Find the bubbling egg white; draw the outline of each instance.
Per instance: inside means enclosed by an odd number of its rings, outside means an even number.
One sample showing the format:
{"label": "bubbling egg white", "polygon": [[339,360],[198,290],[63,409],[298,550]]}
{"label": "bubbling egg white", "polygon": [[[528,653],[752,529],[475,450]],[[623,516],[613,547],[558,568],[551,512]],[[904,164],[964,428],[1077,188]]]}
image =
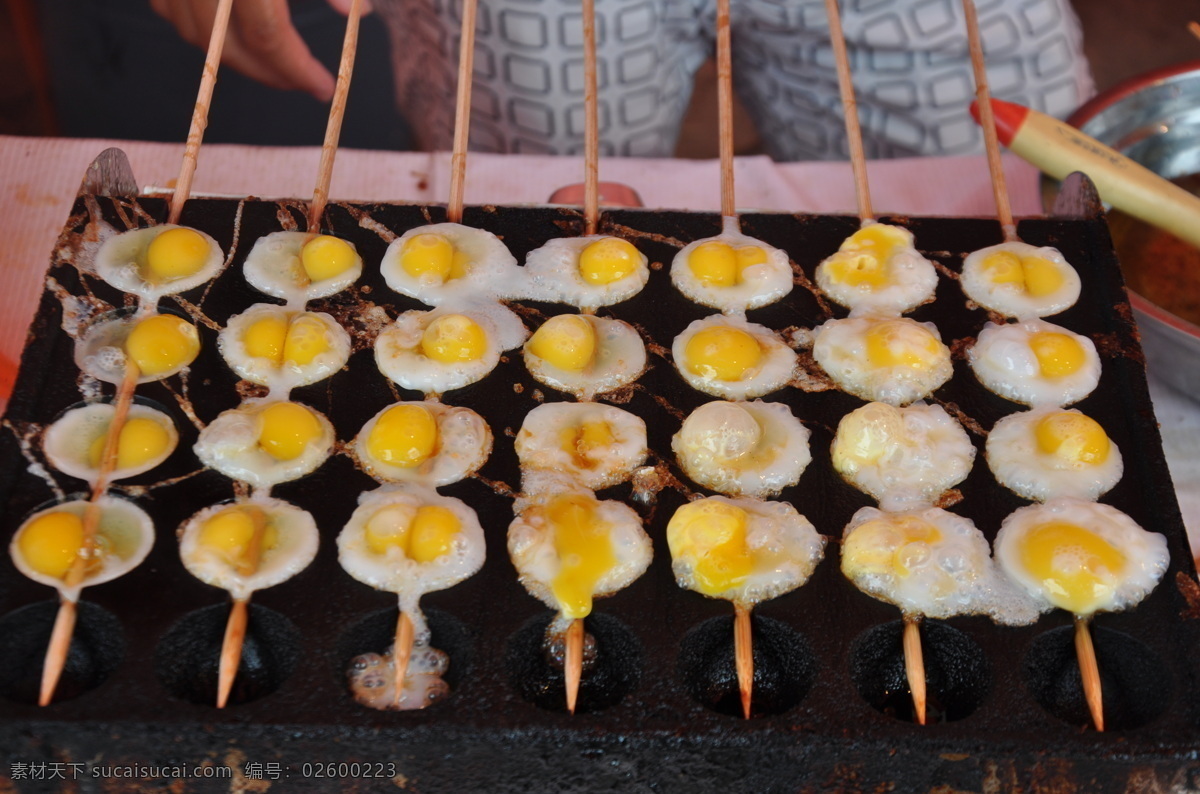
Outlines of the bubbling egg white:
{"label": "bubbling egg white", "polygon": [[353,243],[330,235],[315,235],[309,232],[293,231],[277,231],[259,238],[247,256],[243,268],[243,274],[249,284],[264,294],[283,299],[291,305],[298,305],[335,294],[349,287],[361,276],[363,263]]}
{"label": "bubbling egg white", "polygon": [[998,325],[988,322],[978,335],[977,342],[969,351],[968,361],[977,378],[986,388],[1012,401],[1028,405],[1050,404],[1064,406],[1077,402],[1092,392],[1098,384],[1101,372],[1101,362],[1093,342],[1086,337],[1043,320],[1029,319],[1010,324]]}
{"label": "bubbling egg white", "polygon": [[256,304],[246,311],[231,318],[218,337],[218,349],[229,367],[242,378],[253,383],[284,391],[323,380],[344,367],[349,359],[351,344],[349,335],[334,318],[325,313],[298,311],[271,304]]}
{"label": "bubbling egg white", "polygon": [[926,397],[951,378],[953,372],[950,351],[942,341],[936,327],[930,323],[920,323],[908,318],[883,315],[831,319],[814,329],[813,357],[840,389],[862,399],[901,406]]}
{"label": "bubbling egg white", "polygon": [[1057,249],[1049,247],[1039,247],[1016,241],[1012,241],[978,250],[967,256],[964,260],[960,283],[968,298],[984,308],[1017,318],[1042,317],[1057,314],[1075,304],[1081,291],[1081,282],[1078,274]]}
{"label": "bubbling egg white", "polygon": [[771,329],[736,316],[714,315],[691,322],[672,342],[672,356],[677,370],[687,383],[697,390],[728,400],[742,400],[766,395],[785,386],[795,374],[797,360],[795,352]]}
{"label": "bubbling egg white", "polygon": [[167,378],[186,369],[199,354],[201,343],[196,326],[178,315],[167,313],[117,311],[103,315],[88,327],[74,348],[75,363],[83,372],[104,382],[118,384],[123,381],[127,366],[131,363],[138,367],[138,384]]}
{"label": "bubbling egg white", "polygon": [[581,400],[592,400],[596,395],[612,391],[633,383],[645,371],[647,358],[644,344],[636,328],[620,320],[589,315],[562,314],[550,318],[537,329],[524,346],[524,361],[528,370],[535,379],[552,388],[570,394]]}
{"label": "bubbling egg white", "polygon": [[1096,421],[1076,410],[1062,410],[1054,406],[1043,406],[1002,417],[989,433],[986,448],[987,461],[997,481],[1022,497],[1037,501],[1066,496],[1094,501],[1112,488],[1123,475],[1123,463],[1120,451]]}
{"label": "bubbling egg white", "polygon": [[396,403],[381,410],[364,425],[354,440],[355,455],[364,469],[376,480],[411,483],[435,487],[457,482],[471,475],[487,461],[492,448],[493,436],[485,420],[470,408],[448,406],[435,401],[411,401]]}
{"label": "bubbling egg white", "polygon": [[97,251],[94,262],[96,274],[110,285],[153,304],[162,296],[179,293],[201,285],[215,276],[223,266],[224,256],[217,242],[209,235],[201,231],[172,224],[130,230],[108,237]]}
{"label": "bubbling egg white", "polygon": [[578,403],[560,402],[540,404],[527,414],[517,435],[514,444],[522,470],[533,469],[549,470],[564,473],[588,489],[597,490],[614,485],[629,478],[645,460],[647,453],[646,426],[641,418],[614,406],[596,403]]}
{"label": "bubbling egg white", "polygon": [[[116,407],[111,403],[91,403],[70,409],[46,428],[43,438],[43,450],[49,462],[59,471],[94,484],[99,476],[108,431],[116,412]],[[174,421],[168,414],[147,405],[135,403],[129,406],[129,412],[118,436],[116,466],[107,478],[114,481],[138,475],[156,467],[170,456],[178,444],[178,432]]]}
{"label": "bubbling egg white", "polygon": [[629,300],[643,289],[649,278],[648,259],[632,243],[617,237],[597,235],[569,238],[554,238],[528,254],[523,268],[527,282],[523,297],[535,300],[570,304],[585,312]]}
{"label": "bubbling egg white", "polygon": [[793,272],[786,253],[759,240],[740,233],[734,224],[727,224],[725,230],[717,236],[694,241],[680,250],[673,259],[670,271],[672,282],[681,293],[693,302],[730,314],[737,314],[776,302],[788,294],[793,288]]}
{"label": "bubbling egg white", "polygon": [[302,477],[317,469],[331,454],[335,439],[333,427],[326,417],[306,405],[279,399],[247,400],[237,407],[223,412],[202,430],[193,450],[202,463],[233,479],[243,481],[257,488],[270,486]]}
{"label": "bubbling egg white", "polygon": [[379,266],[389,288],[432,306],[453,305],[482,296],[486,298],[518,297],[523,290],[524,274],[506,246],[491,232],[454,223],[440,223],[410,229],[389,245]]}
{"label": "bubbling egg white", "polygon": [[817,284],[823,292],[840,305],[850,308],[852,313],[873,312],[896,314],[907,312],[932,299],[939,279],[933,264],[915,249],[913,233],[899,226],[869,222],[845,240],[836,252],[818,265],[815,274]]}

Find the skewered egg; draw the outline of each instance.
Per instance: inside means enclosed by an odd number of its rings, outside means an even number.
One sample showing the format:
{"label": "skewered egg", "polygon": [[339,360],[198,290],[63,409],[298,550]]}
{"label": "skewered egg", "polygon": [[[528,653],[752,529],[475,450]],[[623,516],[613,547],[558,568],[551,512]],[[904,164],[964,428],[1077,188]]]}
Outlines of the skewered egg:
{"label": "skewered egg", "polygon": [[916,251],[912,233],[903,227],[870,222],[844,240],[837,252],[821,262],[815,272],[817,285],[834,301],[857,312],[903,313],[931,300],[938,282],[936,270],[930,261]]}
{"label": "skewered egg", "polygon": [[695,241],[683,247],[673,259],[670,271],[672,282],[681,293],[694,302],[727,313],[740,313],[775,302],[789,293],[793,287],[793,272],[786,253],[759,240],[742,234],[731,226],[717,236]]}
{"label": "skewered egg", "polygon": [[334,236],[296,231],[278,231],[259,238],[247,256],[242,269],[247,282],[261,292],[296,305],[335,294],[350,286],[361,276],[362,261],[353,243]]}
{"label": "skewered egg", "polygon": [[908,318],[884,316],[864,316],[830,320],[814,329],[813,357],[840,389],[868,401],[878,401],[899,406],[924,398],[951,378],[953,371],[949,349],[942,343],[937,329],[930,323],[919,323]]}
{"label": "skewered egg", "polygon": [[881,402],[871,402],[846,415],[839,423],[831,449],[833,468],[853,485],[889,507],[933,503],[944,492],[967,477],[977,452],[961,425],[940,406],[918,403],[900,409]]}
{"label": "skewered egg", "polygon": [[76,601],[82,588],[112,580],[135,568],[148,554],[154,542],[154,528],[150,517],[137,505],[125,499],[104,495],[95,501],[100,511],[95,537],[95,551],[84,563],[83,576],[78,585],[67,585],[64,580],[84,548],[84,517],[90,504],[83,499],[59,503],[30,515],[16,531],[10,545],[10,553],[18,570],[32,580],[56,588],[69,600]]}
{"label": "skewered egg", "polygon": [[672,569],[679,585],[710,597],[726,599],[742,606],[750,606],[786,593],[805,583],[823,556],[824,541],[809,521],[787,502],[713,496],[688,503],[675,512],[667,526],[667,538],[672,558]]}
{"label": "skewered egg", "polygon": [[998,421],[989,434],[986,447],[987,461],[998,482],[1025,498],[1040,501],[1063,496],[1095,500],[1112,488],[1122,477],[1123,464],[1120,452],[1097,421],[1076,410],[1062,410],[1052,406],[1045,406],[1007,416]]}
{"label": "skewered egg", "polygon": [[524,275],[512,254],[495,235],[484,230],[453,223],[439,223],[411,229],[390,244],[381,261],[380,269],[389,287],[398,293],[412,297],[429,305],[457,304],[473,296],[503,297],[523,291],[513,287],[523,283]]}
{"label": "skewered egg", "polygon": [[[46,429],[43,439],[43,449],[49,462],[59,471],[94,484],[99,476],[109,427],[117,409],[112,403],[92,403],[70,409]],[[119,433],[115,468],[109,475],[110,480],[125,479],[153,469],[169,457],[178,444],[178,432],[171,416],[149,406],[135,403],[130,406],[128,416]]]}
{"label": "skewered egg", "polygon": [[842,571],[861,591],[900,608],[905,614],[941,618],[965,614],[987,614],[1000,624],[1022,625],[1035,621],[1039,612],[1036,604],[1004,578],[993,564],[986,539],[970,520],[936,507],[895,513],[866,506],[855,513],[845,530],[841,564]]}
{"label": "skewered egg", "polygon": [[218,347],[227,364],[241,377],[253,383],[286,390],[316,382],[328,377],[345,366],[350,354],[351,343],[347,332],[328,314],[304,311],[296,311],[272,304],[258,304],[231,318],[218,337]]}
{"label": "skewered egg", "polygon": [[616,484],[628,478],[644,461],[647,454],[646,427],[642,419],[617,407],[595,403],[560,403],[541,404],[527,414],[517,435],[514,444],[522,469],[541,469],[563,472],[588,489],[596,490]]}
{"label": "skewered egg", "polygon": [[185,522],[179,529],[180,555],[185,567],[196,578],[208,584],[225,589],[237,600],[245,600],[254,592],[283,582],[305,569],[317,555],[320,534],[310,513],[279,499],[257,496],[251,500],[215,505],[201,510]]}
{"label": "skewered egg", "polygon": [[492,449],[492,433],[483,418],[469,408],[448,406],[434,401],[396,403],[380,411],[362,427],[354,442],[356,456],[368,473],[379,480],[411,482],[432,486],[440,486],[456,482],[472,474],[485,463]]}
{"label": "skewered egg", "polygon": [[498,363],[503,352],[521,345],[528,333],[519,317],[502,305],[478,303],[459,311],[441,308],[430,311],[409,311],[400,315],[394,323],[378,335],[375,345],[375,361],[384,375],[402,387],[430,394],[439,394],[474,383],[487,376]]}
{"label": "skewered egg", "polygon": [[1108,505],[1064,497],[1018,509],[1005,519],[995,540],[996,558],[1005,573],[1039,602],[1043,611],[1058,607],[1084,617],[1099,611],[1118,611],[1134,606],[1153,590],[1163,575],[1169,562],[1166,538],[1161,534],[1144,530],[1127,515]]}
{"label": "skewered egg", "polygon": [[107,238],[97,252],[94,264],[97,275],[116,288],[154,303],[162,295],[179,293],[200,285],[214,277],[223,265],[224,256],[217,242],[204,232],[171,224],[130,230]]}
{"label": "skewered egg", "polygon": [[223,412],[201,432],[193,450],[201,462],[229,477],[246,482],[255,487],[263,487],[296,479],[310,473],[320,466],[331,453],[335,439],[332,425],[322,414],[305,405],[284,400],[248,400],[236,408]]}
{"label": "skewered egg", "polygon": [[970,299],[984,308],[1017,318],[1050,316],[1073,306],[1080,294],[1081,284],[1078,274],[1056,249],[1012,241],[974,251],[964,259],[961,280],[962,289]]}
{"label": "skewered egg", "polygon": [[535,300],[570,304],[586,312],[627,300],[642,290],[649,278],[648,260],[633,244],[620,238],[608,236],[585,236],[569,238],[553,238],[527,255],[524,269],[529,285],[525,297]]}
{"label": "skewered egg", "polygon": [[1083,399],[1095,389],[1101,373],[1101,363],[1094,344],[1086,337],[1042,320],[1030,319],[1011,324],[999,325],[988,322],[980,332],[976,343],[969,352],[968,360],[977,378],[986,388],[1012,401],[1029,405],[1050,404],[1065,406]]}
{"label": "skewered egg", "polygon": [[537,329],[525,344],[524,359],[527,369],[539,382],[572,395],[581,400],[591,400],[598,394],[609,392],[634,382],[646,368],[645,347],[639,334],[631,325],[619,320],[588,315],[562,314],[550,318]]}
{"label": "skewered egg", "polygon": [[178,373],[194,361],[200,350],[200,338],[195,326],[181,317],[170,313],[131,314],[117,312],[102,317],[87,330],[75,349],[75,362],[82,371],[102,381],[117,384],[125,378],[126,361],[132,361],[139,369],[138,384],[166,378]]}
{"label": "skewered egg", "polygon": [[729,400],[736,400],[762,396],[780,389],[790,381],[796,369],[796,356],[793,350],[770,329],[735,316],[715,315],[691,322],[673,341],[672,354],[676,368],[687,383],[700,391]]}
{"label": "skewered egg", "polygon": [[808,430],[792,413],[787,405],[756,400],[749,402],[731,402],[715,401],[704,404],[689,414],[672,440],[672,448],[685,474],[698,484],[726,494],[764,497],[777,494],[784,488],[796,484],[811,459]]}

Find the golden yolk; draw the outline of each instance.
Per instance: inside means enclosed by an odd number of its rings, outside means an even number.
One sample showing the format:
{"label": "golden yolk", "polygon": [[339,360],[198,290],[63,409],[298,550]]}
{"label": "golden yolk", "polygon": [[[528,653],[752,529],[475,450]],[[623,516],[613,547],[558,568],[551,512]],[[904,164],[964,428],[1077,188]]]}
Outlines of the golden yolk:
{"label": "golden yolk", "polygon": [[302,267],[310,281],[315,282],[333,278],[343,274],[353,266],[356,260],[356,254],[352,246],[342,239],[328,235],[318,235],[305,243],[301,250],[300,259]]}
{"label": "golden yolk", "polygon": [[1060,288],[1064,282],[1064,278],[1058,267],[1050,261],[1040,257],[1023,257],[1008,251],[998,251],[986,257],[982,263],[982,269],[994,284],[1018,284],[1025,292],[1034,297],[1042,297],[1051,294]]}
{"label": "golden yolk", "polygon": [[840,247],[838,253],[831,257],[825,268],[833,282],[854,286],[882,287],[888,283],[886,264],[897,248],[907,245],[907,238],[901,230],[884,224],[874,224],[856,232],[845,240]]}
{"label": "golden yolk", "polygon": [[579,315],[563,314],[550,318],[534,333],[527,344],[529,352],[552,366],[568,371],[579,372],[585,369],[593,360],[596,350],[596,334],[591,322]]}
{"label": "golden yolk", "polygon": [[417,508],[406,505],[390,505],[380,509],[368,519],[365,529],[367,547],[373,554],[384,555],[392,548],[398,548],[410,559],[419,563],[425,563],[435,560],[452,550],[454,541],[461,529],[461,524],[454,512],[447,508],[435,505],[423,505]]}
{"label": "golden yolk", "polygon": [[153,376],[178,369],[191,363],[198,355],[200,347],[199,336],[194,326],[178,316],[167,314],[156,314],[139,321],[131,330],[125,342],[124,349],[143,375]]}
{"label": "golden yolk", "polygon": [[423,406],[409,404],[393,406],[383,413],[376,422],[367,440],[367,450],[372,457],[387,464],[407,468],[417,467],[435,454],[439,438],[438,422],[430,410]]}
{"label": "golden yolk", "polygon": [[63,578],[74,562],[83,545],[83,524],[80,517],[72,513],[61,511],[43,514],[26,526],[20,535],[17,544],[21,557],[30,568],[43,575],[58,578]]}
{"label": "golden yolk", "polygon": [[687,264],[693,275],[705,285],[723,287],[733,286],[737,283],[739,271],[736,252],[729,244],[718,241],[711,241],[700,244],[689,255]]}
{"label": "golden yolk", "polygon": [[941,346],[936,337],[925,327],[900,320],[890,320],[874,324],[866,333],[866,356],[869,363],[876,367],[905,367],[925,371],[939,355]]}
{"label": "golden yolk", "polygon": [[1127,561],[1122,551],[1086,528],[1063,521],[1052,521],[1034,528],[1024,537],[1019,550],[1019,561],[1033,577],[1040,581],[1048,600],[1054,605],[1080,615],[1089,615],[1110,599],[1125,569]]}
{"label": "golden yolk", "polygon": [[700,377],[729,382],[741,381],[760,365],[763,354],[762,347],[754,336],[743,330],[727,326],[710,326],[699,331],[688,340],[684,353],[685,364],[689,371]]}
{"label": "golden yolk", "polygon": [[306,366],[312,363],[315,358],[329,351],[328,331],[324,323],[315,316],[303,314],[294,317],[289,325],[282,354],[284,361],[300,366]]}
{"label": "golden yolk", "polygon": [[268,316],[258,320],[249,326],[243,335],[243,344],[248,355],[258,358],[264,358],[270,360],[277,366],[282,364],[289,326],[287,318],[283,316]]}
{"label": "golden yolk", "polygon": [[634,272],[640,263],[640,255],[636,248],[626,240],[613,237],[606,237],[586,245],[580,255],[579,262],[579,272],[584,281],[593,285],[606,285],[625,277]]}
{"label": "golden yolk", "polygon": [[1064,411],[1047,415],[1037,422],[1035,435],[1039,449],[1045,454],[1052,455],[1070,463],[1097,465],[1106,461],[1110,451],[1110,440],[1101,426],[1094,419],[1082,414]]}
{"label": "golden yolk", "polygon": [[723,502],[709,499],[690,503],[679,508],[671,519],[667,528],[668,541],[672,556],[676,558],[692,558],[696,589],[707,596],[717,596],[741,585],[755,567],[754,554],[746,546],[747,514],[742,508]]}
{"label": "golden yolk", "polygon": [[746,268],[767,263],[768,259],[767,253],[762,247],[750,245],[738,247],[735,251],[739,270],[739,277]]}
{"label": "golden yolk", "polygon": [[[200,546],[218,553],[230,564],[236,566],[243,575],[253,574],[257,568],[262,552],[276,548],[279,542],[279,531],[271,522],[265,511],[255,505],[236,505],[222,509],[206,519],[201,527],[198,542]],[[256,532],[258,537],[255,545]]]}
{"label": "golden yolk", "polygon": [[904,577],[909,576],[915,563],[928,560],[930,546],[939,542],[943,535],[934,525],[914,516],[900,516],[892,519],[873,519],[855,528],[844,540],[842,550],[842,568],[847,574],[897,576]]}
{"label": "golden yolk", "polygon": [[274,458],[281,461],[293,460],[298,457],[315,441],[323,435],[323,427],[314,413],[302,404],[287,402],[276,402],[269,405],[260,412],[261,427],[258,442],[260,447]]}
{"label": "golden yolk", "polygon": [[[116,468],[123,469],[140,466],[164,453],[170,443],[170,436],[167,430],[156,420],[144,417],[135,417],[127,421],[120,430],[118,442]],[[89,465],[94,468],[100,468],[107,437],[107,431],[94,440],[90,446],[88,455]]]}
{"label": "golden yolk", "polygon": [[902,415],[899,409],[885,403],[873,402],[854,412],[843,419],[838,428],[834,464],[839,471],[861,465],[871,465],[877,462],[905,437],[905,433]]}
{"label": "golden yolk", "polygon": [[207,262],[210,254],[210,243],[197,231],[183,227],[176,227],[156,235],[147,248],[146,255],[147,279],[153,282],[165,282],[187,277],[199,272]]}
{"label": "golden yolk", "polygon": [[479,360],[487,350],[487,335],[481,326],[468,316],[460,314],[447,314],[435,318],[426,328],[421,339],[421,347],[425,356],[436,361],[449,364]]}
{"label": "golden yolk", "polygon": [[449,239],[442,235],[433,233],[421,233],[413,236],[406,242],[401,252],[401,266],[413,278],[431,278],[439,283],[464,276],[471,262],[465,253],[457,249]]}
{"label": "golden yolk", "polygon": [[1085,363],[1085,352],[1079,341],[1069,334],[1049,331],[1033,333],[1029,339],[1029,345],[1038,361],[1042,376],[1051,377],[1060,377],[1070,375],[1078,371]]}
{"label": "golden yolk", "polygon": [[553,534],[553,541],[560,565],[559,571],[551,583],[551,589],[560,606],[563,616],[570,619],[583,618],[590,614],[597,584],[618,562],[610,537],[610,526],[596,515],[598,502],[593,498],[577,495],[567,495],[554,498],[545,509],[545,516]]}
{"label": "golden yolk", "polygon": [[609,449],[616,441],[611,425],[605,421],[585,422],[578,426],[566,428],[562,431],[560,445],[562,449],[570,454],[576,466],[583,469],[590,469],[596,465],[596,453]]}

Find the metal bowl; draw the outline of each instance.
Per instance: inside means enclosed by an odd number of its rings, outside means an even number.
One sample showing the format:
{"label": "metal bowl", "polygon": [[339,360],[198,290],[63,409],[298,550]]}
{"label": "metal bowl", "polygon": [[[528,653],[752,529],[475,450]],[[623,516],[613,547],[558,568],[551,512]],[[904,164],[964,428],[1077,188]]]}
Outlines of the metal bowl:
{"label": "metal bowl", "polygon": [[[1072,114],[1067,123],[1170,180],[1200,174],[1200,61],[1193,61],[1136,76],[1094,97]],[[1159,306],[1131,289],[1130,298],[1141,332],[1150,370],[1156,377],[1190,395],[1200,394],[1200,327]],[[1138,281],[1139,253],[1126,224],[1112,224],[1113,237],[1128,280]],[[1200,267],[1200,252],[1195,253]]]}

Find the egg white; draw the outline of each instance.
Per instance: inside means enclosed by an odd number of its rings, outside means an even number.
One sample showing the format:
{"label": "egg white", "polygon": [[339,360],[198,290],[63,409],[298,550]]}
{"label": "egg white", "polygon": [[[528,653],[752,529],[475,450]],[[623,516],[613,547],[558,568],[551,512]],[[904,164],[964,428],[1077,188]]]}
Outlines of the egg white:
{"label": "egg white", "polygon": [[937,273],[932,263],[916,250],[912,233],[905,228],[893,225],[889,227],[899,232],[906,242],[891,253],[882,264],[885,282],[881,287],[865,284],[851,285],[833,279],[830,274],[831,262],[852,255],[845,252],[852,250],[851,238],[847,238],[837,252],[821,262],[815,272],[815,279],[819,288],[835,302],[850,309],[852,314],[871,312],[901,314],[932,300],[938,281]]}
{"label": "egg white", "polygon": [[292,231],[277,231],[259,238],[245,259],[242,271],[247,282],[261,293],[283,299],[293,306],[335,294],[347,288],[361,276],[363,263],[354,244],[348,240],[343,241],[356,251],[354,263],[344,272],[334,277],[309,282],[300,259],[302,248],[314,235],[310,232]]}
{"label": "egg white", "polygon": [[265,408],[279,400],[267,398],[246,401],[237,407],[224,411],[202,430],[193,450],[203,464],[231,478],[245,482],[257,489],[300,478],[317,469],[331,454],[335,440],[333,427],[326,417],[308,406],[322,428],[322,435],[293,460],[277,460],[259,445],[261,413]]}
{"label": "egg white", "polygon": [[[50,464],[63,473],[94,484],[99,476],[99,468],[90,464],[90,450],[96,440],[106,436],[117,409],[111,402],[87,404],[70,409],[46,428],[42,442],[44,452]],[[167,459],[178,445],[178,431],[173,419],[169,415],[150,406],[136,403],[130,405],[127,419],[151,419],[166,431],[170,442],[161,454],[136,467],[115,468],[107,477],[111,481],[125,479],[151,470]]]}
{"label": "egg white", "polygon": [[[492,450],[493,436],[485,420],[470,408],[445,405],[435,401],[395,403],[382,409],[364,425],[354,440],[354,451],[359,462],[367,473],[379,481],[414,483],[433,487],[451,484],[470,476],[486,462]],[[405,404],[416,404],[425,407],[432,413],[437,424],[438,440],[434,454],[420,465],[413,467],[402,467],[375,458],[369,452],[367,440],[380,417],[390,408]]]}
{"label": "egg white", "polygon": [[[558,402],[539,405],[527,414],[513,444],[523,471],[535,469],[558,471],[571,477],[586,489],[598,490],[628,479],[648,455],[645,423],[641,418],[614,406],[597,403],[580,403]],[[608,424],[615,441],[610,447],[592,450],[585,457],[564,449],[562,437],[590,422],[603,422]]]}
{"label": "egg white", "polygon": [[527,343],[524,349],[524,362],[531,375],[544,385],[572,395],[581,400],[591,400],[597,395],[613,391],[636,381],[646,367],[647,359],[644,342],[636,329],[625,321],[590,315],[579,315],[591,325],[595,335],[595,351],[592,361],[580,371],[565,370],[532,353]]}
{"label": "egg white", "polygon": [[[1101,374],[1101,361],[1093,343],[1089,338],[1040,319],[1027,319],[1016,323],[1000,325],[988,322],[979,334],[976,343],[969,351],[968,361],[978,380],[989,390],[1012,401],[1028,405],[1052,404],[1058,406],[1066,406],[1082,400],[1096,388]],[[1054,377],[1044,376],[1029,340],[1032,335],[1041,331],[1069,335],[1081,345],[1085,359],[1083,364],[1075,373]]]}
{"label": "egg white", "polygon": [[[297,311],[273,304],[255,304],[244,312],[230,318],[227,325],[218,335],[218,349],[229,367],[243,379],[285,393],[293,388],[311,384],[327,378],[344,367],[349,359],[351,343],[348,333],[332,316],[322,312]],[[246,349],[244,338],[246,333],[255,323],[267,318],[276,317],[290,323],[300,315],[315,318],[323,325],[328,349],[314,357],[308,364],[301,365],[285,361],[281,366],[267,358],[252,356]]]}
{"label": "egg white", "polygon": [[[1081,282],[1078,274],[1057,249],[1050,247],[1039,247],[1017,241],[1012,241],[984,248],[969,254],[964,260],[960,283],[968,298],[984,308],[1012,317],[1020,318],[1049,316],[1061,312],[1075,304],[1081,292]],[[1023,258],[1038,257],[1051,262],[1063,278],[1063,282],[1058,289],[1045,296],[1031,296],[1019,285],[1013,283],[997,284],[990,281],[983,268],[983,262],[989,255],[1001,251],[1008,251]]]}
{"label": "egg white", "polygon": [[[697,390],[728,400],[742,400],[765,395],[778,390],[787,384],[795,374],[797,359],[795,352],[771,329],[736,316],[714,315],[692,322],[673,340],[672,356],[676,369],[686,382]],[[715,326],[726,326],[746,332],[757,339],[762,355],[759,365],[740,381],[724,381],[694,373],[685,364],[685,352],[690,339],[700,331]]]}
{"label": "egg white", "polygon": [[[914,320],[884,315],[874,315],[829,320],[814,329],[813,355],[815,360],[841,390],[868,401],[881,401],[899,407],[926,397],[950,379],[953,373],[950,351],[940,340],[940,335],[933,323],[918,323]],[[875,325],[884,322],[894,322],[926,328],[939,342],[938,352],[924,360],[922,368],[899,365],[878,368],[869,361],[867,353],[867,333]]]}
{"label": "egg white", "polygon": [[[124,380],[127,357],[125,350],[126,342],[137,323],[151,315],[144,313],[120,310],[104,314],[91,323],[74,347],[74,360],[80,370],[100,381],[116,385]],[[166,379],[187,369],[188,364],[152,375],[139,374],[138,384]]]}
{"label": "egg white", "polygon": [[[681,293],[693,302],[730,314],[743,313],[749,309],[771,304],[786,296],[794,286],[794,275],[786,252],[739,232],[734,228],[726,228],[720,235],[691,242],[680,250],[673,259],[670,270],[672,282]],[[737,249],[756,245],[766,253],[767,262],[748,267],[741,271],[739,283],[731,286],[721,286],[706,284],[695,276],[688,263],[691,252],[707,242],[723,242]]]}
{"label": "egg white", "polygon": [[1053,454],[1048,454],[1040,448],[1035,434],[1038,422],[1046,416],[1060,411],[1056,406],[1043,406],[1006,416],[999,420],[988,435],[986,446],[987,462],[997,481],[1022,497],[1040,502],[1063,496],[1094,501],[1115,486],[1123,474],[1123,463],[1119,448],[1110,440],[1108,456],[1101,464],[1067,461]]}
{"label": "egg white", "polygon": [[640,262],[631,273],[608,284],[591,284],[580,275],[579,260],[584,249],[591,244],[611,236],[605,234],[569,238],[553,238],[527,255],[524,270],[528,285],[522,297],[534,300],[569,304],[588,312],[600,307],[616,304],[632,298],[643,289],[649,278],[648,259],[639,251]]}
{"label": "egg white", "polygon": [[[524,290],[524,275],[515,258],[500,239],[490,232],[456,223],[440,223],[410,229],[390,244],[381,260],[380,269],[389,287],[400,294],[412,297],[430,306],[435,306],[483,297],[488,298],[518,297]],[[401,254],[407,241],[414,236],[427,233],[442,235],[458,250],[464,251],[470,261],[465,276],[443,282],[438,278],[411,276],[401,264]]]}
{"label": "egg white", "polygon": [[162,296],[180,293],[198,286],[212,279],[221,269],[224,263],[224,255],[215,239],[201,231],[194,229],[208,244],[209,252],[204,264],[195,274],[157,284],[147,280],[141,272],[150,243],[159,235],[168,230],[181,227],[175,224],[162,224],[156,226],[130,230],[109,237],[102,243],[95,256],[94,267],[97,275],[106,282],[124,292],[136,295],[149,303],[154,303]]}

